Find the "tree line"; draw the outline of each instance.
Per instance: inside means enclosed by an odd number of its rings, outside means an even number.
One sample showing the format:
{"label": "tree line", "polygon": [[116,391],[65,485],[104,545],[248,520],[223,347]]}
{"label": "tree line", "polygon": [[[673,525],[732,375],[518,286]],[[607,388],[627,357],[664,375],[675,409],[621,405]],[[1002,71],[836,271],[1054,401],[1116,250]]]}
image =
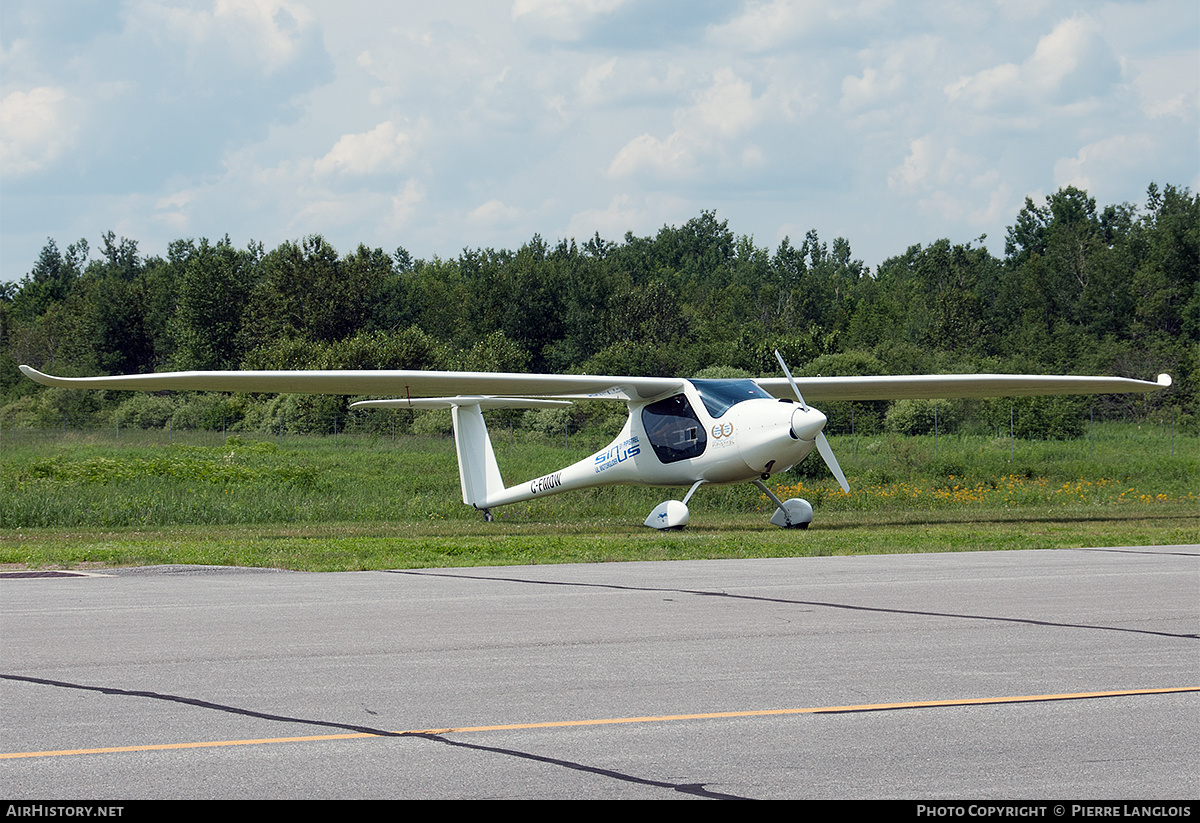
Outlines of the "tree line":
{"label": "tree line", "polygon": [[[959,245],[945,239],[911,247],[872,270],[855,258],[845,237],[826,243],[814,231],[765,249],[709,212],[650,236],[548,243],[537,235],[516,250],[467,248],[455,259],[415,259],[401,246],[391,252],[363,245],[342,256],[320,234],[289,241],[269,251],[259,242],[237,249],[228,239],[179,239],[169,245],[166,258],[141,254],[136,241],[106,233],[95,251],[82,239],[63,250],[50,238],[23,280],[0,286],[0,401],[4,418],[44,419],[67,413],[101,414],[128,403],[179,409],[180,401],[131,400],[129,394],[47,392],[19,375],[18,362],[63,375],[211,369],[380,368],[710,376],[777,373],[776,348],[802,374],[924,373],[973,371],[1113,374],[1143,378],[1169,371],[1176,387],[1144,398],[1106,398],[1101,413],[1194,420],[1200,317],[1200,197],[1182,187],[1149,185],[1145,205],[1098,205],[1086,192],[1070,186],[1024,207],[1007,231],[1003,258],[989,253],[981,238]],[[246,427],[278,425],[285,406],[299,417],[345,413],[346,398],[214,400]],[[886,404],[860,407],[863,420],[882,419]]]}

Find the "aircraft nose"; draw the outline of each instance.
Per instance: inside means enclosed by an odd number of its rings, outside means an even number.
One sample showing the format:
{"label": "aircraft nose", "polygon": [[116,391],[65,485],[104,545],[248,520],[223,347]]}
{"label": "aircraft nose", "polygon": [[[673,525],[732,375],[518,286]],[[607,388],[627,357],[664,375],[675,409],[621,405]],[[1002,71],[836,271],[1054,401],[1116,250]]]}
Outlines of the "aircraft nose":
{"label": "aircraft nose", "polygon": [[822,430],[828,420],[822,412],[813,408],[798,408],[793,411],[791,422],[791,429],[794,436],[803,441],[813,441]]}

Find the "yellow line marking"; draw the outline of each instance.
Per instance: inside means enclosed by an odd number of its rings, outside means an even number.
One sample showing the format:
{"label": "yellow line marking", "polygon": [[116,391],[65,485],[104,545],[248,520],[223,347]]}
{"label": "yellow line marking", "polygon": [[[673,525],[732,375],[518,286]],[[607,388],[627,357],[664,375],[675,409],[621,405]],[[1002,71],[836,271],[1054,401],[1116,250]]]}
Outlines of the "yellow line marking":
{"label": "yellow line marking", "polygon": [[[786,715],[847,713],[941,707],[987,705],[1192,692],[1200,692],[1200,686],[983,698],[975,698],[803,708],[757,710],[566,721],[560,721],[400,731],[388,735],[406,736],[589,726]],[[384,735],[366,733],[341,734],[145,745],[34,752],[0,753],[0,759],[8,759],[90,754],[136,752],[297,742],[344,740],[379,737]]]}
{"label": "yellow line marking", "polygon": [[380,736],[367,733],[347,733],[347,734],[235,740],[198,742],[167,744],[155,744],[85,749],[32,752],[6,753],[0,754],[0,759],[110,753],[135,752],[263,744],[270,743],[301,742],[363,738]]}

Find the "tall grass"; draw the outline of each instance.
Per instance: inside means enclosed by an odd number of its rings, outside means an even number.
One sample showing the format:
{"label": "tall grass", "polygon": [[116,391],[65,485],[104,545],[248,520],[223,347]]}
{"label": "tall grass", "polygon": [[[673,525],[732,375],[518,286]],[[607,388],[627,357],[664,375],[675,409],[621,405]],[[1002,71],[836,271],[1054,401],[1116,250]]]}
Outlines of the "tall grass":
{"label": "tall grass", "polygon": [[[0,563],[39,568],[177,563],[279,567],[315,571],[698,558],[732,558],[1157,544],[1200,542],[1197,513],[1198,439],[1133,425],[1103,424],[1089,440],[1030,442],[978,434],[948,437],[830,437],[853,488],[845,496],[816,456],[772,481],[781,497],[803,496],[815,504],[814,528],[800,534],[767,525],[774,505],[751,484],[702,488],[691,498],[692,524],[681,533],[662,533],[640,527],[644,517],[659,501],[682,496],[681,489],[610,487],[567,493],[495,510],[496,522],[487,523],[461,501],[453,440],[439,436],[272,437],[256,441],[155,431],[31,432],[29,437],[0,437]],[[492,438],[503,475],[510,484],[535,477],[587,456],[607,443],[602,434],[572,434],[569,440],[498,430]]]}
{"label": "tall grass", "polygon": [[[0,440],[0,529],[261,524],[464,522],[480,516],[461,503],[453,440],[437,436],[288,436],[253,440],[207,434],[140,430],[77,432],[53,430]],[[852,487],[849,495],[843,494],[815,454],[797,469],[771,479],[781,497],[806,497],[820,513],[1000,509],[1024,506],[1113,507],[1162,503],[1196,504],[1200,474],[1200,438],[1136,424],[1098,423],[1090,437],[1067,441],[1025,441],[987,435],[830,437]],[[496,510],[497,519],[509,523],[624,522],[637,525],[661,500],[681,497],[680,490],[637,487],[606,487],[553,496]],[[531,433],[499,431],[492,436],[503,476],[510,485],[584,458],[608,442],[599,434],[576,434],[558,441]],[[689,502],[695,517],[770,513],[774,507],[753,485],[703,487]]]}

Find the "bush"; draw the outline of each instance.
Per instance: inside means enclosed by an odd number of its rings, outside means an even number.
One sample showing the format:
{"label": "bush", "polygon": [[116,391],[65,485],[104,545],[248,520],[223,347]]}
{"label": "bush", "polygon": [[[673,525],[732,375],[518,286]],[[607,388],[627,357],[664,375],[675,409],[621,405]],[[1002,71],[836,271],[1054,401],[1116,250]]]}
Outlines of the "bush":
{"label": "bush", "polygon": [[189,429],[214,430],[231,429],[242,421],[245,410],[245,402],[222,394],[208,393],[196,393],[176,400],[177,406],[170,418],[170,426],[175,429]]}
{"label": "bush", "polygon": [[1089,401],[1085,398],[1074,396],[998,398],[982,401],[982,411],[992,429],[1001,434],[1007,434],[1011,425],[1014,436],[1025,439],[1072,439],[1082,436],[1086,430],[1085,419]]}
{"label": "bush", "polygon": [[829,418],[824,432],[828,435],[873,435],[884,431],[884,411],[888,401],[834,401],[820,404],[816,407]]}
{"label": "bush", "polygon": [[435,409],[417,412],[414,417],[411,429],[413,434],[434,435],[449,435],[452,431],[452,419],[450,410]]}
{"label": "bush", "polygon": [[45,389],[33,394],[24,396],[5,405],[0,411],[0,422],[7,426],[15,425],[24,428],[41,428],[63,424],[86,427],[103,423],[102,411],[105,392],[93,391],[81,391],[55,387]]}
{"label": "bush", "polygon": [[179,409],[180,402],[176,396],[138,393],[119,405],[113,413],[114,417],[124,426],[146,429],[153,428],[165,428]]}
{"label": "bush", "polygon": [[4,405],[0,410],[0,425],[7,427],[31,428],[37,426],[42,426],[45,422],[42,418],[42,411],[39,403],[40,395],[26,395]]}
{"label": "bush", "polygon": [[886,415],[886,426],[888,431],[906,435],[923,435],[939,433],[945,434],[954,430],[962,420],[962,405],[946,399],[931,400],[927,399],[902,399],[892,403]]}
{"label": "bush", "polygon": [[572,409],[568,407],[558,407],[533,410],[525,416],[530,428],[533,432],[554,440],[563,438],[567,425],[572,421]]}

